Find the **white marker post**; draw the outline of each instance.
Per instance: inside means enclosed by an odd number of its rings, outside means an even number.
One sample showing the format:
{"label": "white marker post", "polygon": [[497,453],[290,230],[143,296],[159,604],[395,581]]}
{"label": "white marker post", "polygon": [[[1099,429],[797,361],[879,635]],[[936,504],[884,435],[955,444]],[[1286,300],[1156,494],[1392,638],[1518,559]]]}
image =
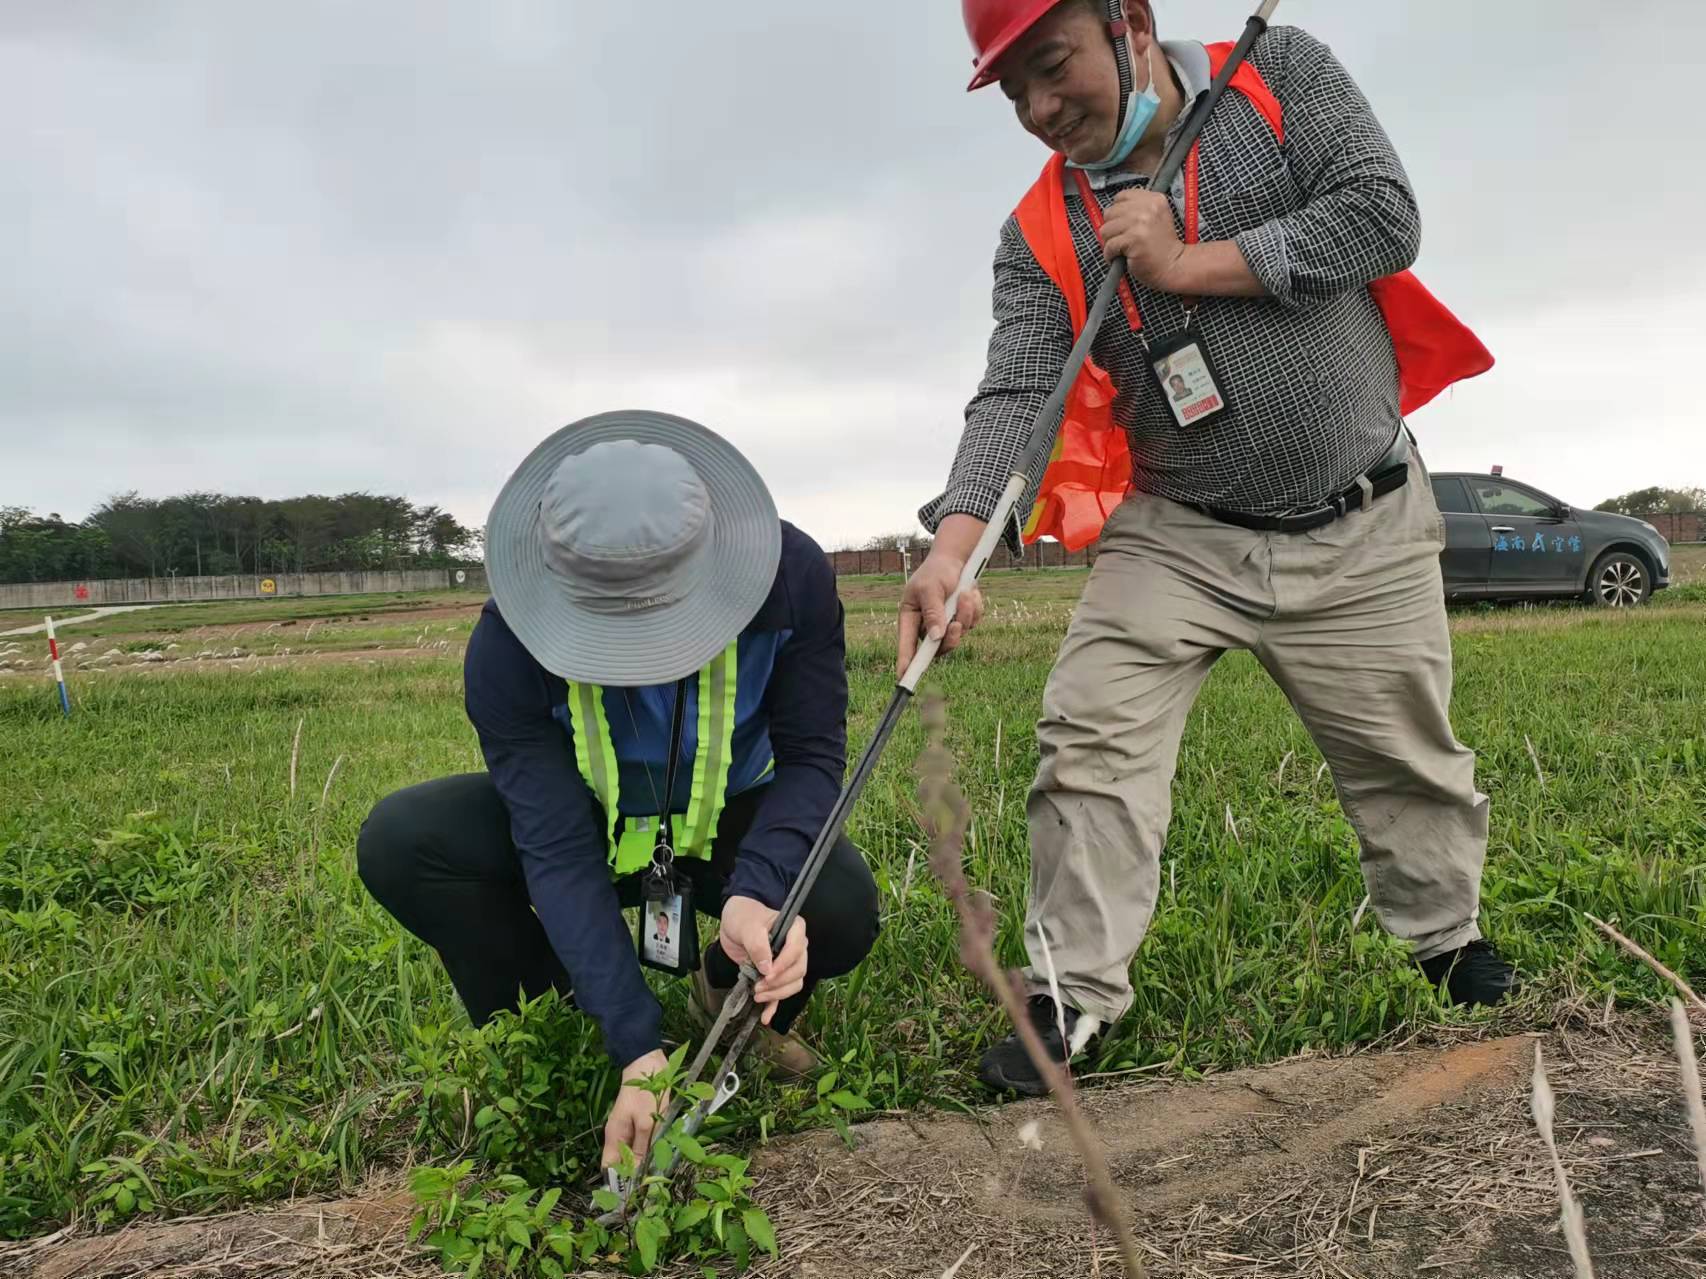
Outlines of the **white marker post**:
{"label": "white marker post", "polygon": [[59,696],[64,716],[69,718],[71,711],[66,683],[64,679],[61,660],[52,617],[48,616],[46,620],[46,631],[49,645],[52,668],[58,687]]}

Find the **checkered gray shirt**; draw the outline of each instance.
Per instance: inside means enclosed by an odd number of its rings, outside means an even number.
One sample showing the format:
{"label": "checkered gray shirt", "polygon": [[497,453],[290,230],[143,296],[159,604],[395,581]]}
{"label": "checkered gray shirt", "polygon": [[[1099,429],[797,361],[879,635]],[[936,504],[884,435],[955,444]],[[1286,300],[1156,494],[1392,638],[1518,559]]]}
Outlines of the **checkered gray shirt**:
{"label": "checkered gray shirt", "polygon": [[[1235,89],[1224,96],[1201,137],[1200,239],[1236,241],[1269,298],[1205,298],[1195,316],[1232,407],[1211,422],[1178,427],[1121,305],[1111,306],[1091,352],[1119,387],[1114,418],[1128,430],[1137,489],[1177,500],[1256,514],[1281,514],[1313,507],[1349,484],[1388,449],[1401,423],[1395,354],[1382,316],[1366,285],[1410,266],[1419,251],[1420,217],[1405,171],[1364,96],[1325,44],[1296,28],[1281,26],[1260,37],[1250,59],[1284,108],[1284,146],[1249,101]],[[1065,299],[1034,258],[1013,216],[1002,229],[994,264],[993,319],[986,374],[971,402],[946,492],[919,511],[927,529],[954,512],[989,520],[1022,449],[1026,433],[1059,376],[1075,339]],[[1089,300],[1107,276],[1108,265],[1073,181],[1067,180],[1067,204]],[[1151,341],[1179,333],[1186,319],[1180,299],[1132,284]],[[1208,59],[1200,44],[1167,44],[1166,51],[1185,88],[1187,106],[1210,85]],[[1148,179],[1115,172],[1090,177],[1104,208],[1122,186]],[[1170,193],[1181,235],[1185,188],[1181,175]],[[1028,513],[1039,477],[1035,477],[1019,511]]]}

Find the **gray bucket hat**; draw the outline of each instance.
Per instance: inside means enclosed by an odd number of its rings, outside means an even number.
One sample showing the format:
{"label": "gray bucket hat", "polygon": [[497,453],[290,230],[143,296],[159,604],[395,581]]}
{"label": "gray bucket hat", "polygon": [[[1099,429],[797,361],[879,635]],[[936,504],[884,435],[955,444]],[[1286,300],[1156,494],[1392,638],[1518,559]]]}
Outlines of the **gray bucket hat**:
{"label": "gray bucket hat", "polygon": [[623,686],[671,683],[700,669],[734,640],[758,612],[772,588],[780,559],[781,529],[773,500],[757,472],[733,446],[705,427],[669,414],[636,410],[600,414],[566,426],[535,448],[510,477],[492,507],[486,530],[486,563],[493,596],[507,624],[530,654],[547,670],[573,681]]}

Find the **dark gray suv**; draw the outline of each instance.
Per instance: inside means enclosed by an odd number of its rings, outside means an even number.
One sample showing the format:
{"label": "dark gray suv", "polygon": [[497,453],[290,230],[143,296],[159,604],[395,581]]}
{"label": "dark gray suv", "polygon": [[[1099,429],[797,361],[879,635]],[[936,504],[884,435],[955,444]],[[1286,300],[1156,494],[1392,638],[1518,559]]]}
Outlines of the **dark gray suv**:
{"label": "dark gray suv", "polygon": [[1442,473],[1432,476],[1433,493],[1447,525],[1447,544],[1441,559],[1447,599],[1578,597],[1605,607],[1637,606],[1671,583],[1669,545],[1651,524],[1629,517],[1573,507],[1537,489],[1501,476],[1463,473]]}

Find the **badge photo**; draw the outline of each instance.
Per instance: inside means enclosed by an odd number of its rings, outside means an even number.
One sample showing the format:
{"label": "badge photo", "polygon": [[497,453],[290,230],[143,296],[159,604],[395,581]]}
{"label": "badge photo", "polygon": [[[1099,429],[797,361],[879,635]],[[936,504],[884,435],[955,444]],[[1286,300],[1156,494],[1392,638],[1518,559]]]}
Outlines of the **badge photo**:
{"label": "badge photo", "polygon": [[644,958],[651,963],[672,970],[678,967],[680,955],[681,899],[677,894],[664,901],[646,904],[646,914],[642,924],[642,935],[644,939]]}
{"label": "badge photo", "polygon": [[1187,331],[1171,342],[1151,350],[1149,357],[1163,397],[1180,427],[1191,427],[1211,420],[1227,410],[1228,402],[1202,338]]}
{"label": "badge photo", "polygon": [[647,874],[636,926],[639,959],[644,966],[676,976],[689,974],[697,967],[700,959],[698,930],[691,881],[684,875],[655,869]]}

